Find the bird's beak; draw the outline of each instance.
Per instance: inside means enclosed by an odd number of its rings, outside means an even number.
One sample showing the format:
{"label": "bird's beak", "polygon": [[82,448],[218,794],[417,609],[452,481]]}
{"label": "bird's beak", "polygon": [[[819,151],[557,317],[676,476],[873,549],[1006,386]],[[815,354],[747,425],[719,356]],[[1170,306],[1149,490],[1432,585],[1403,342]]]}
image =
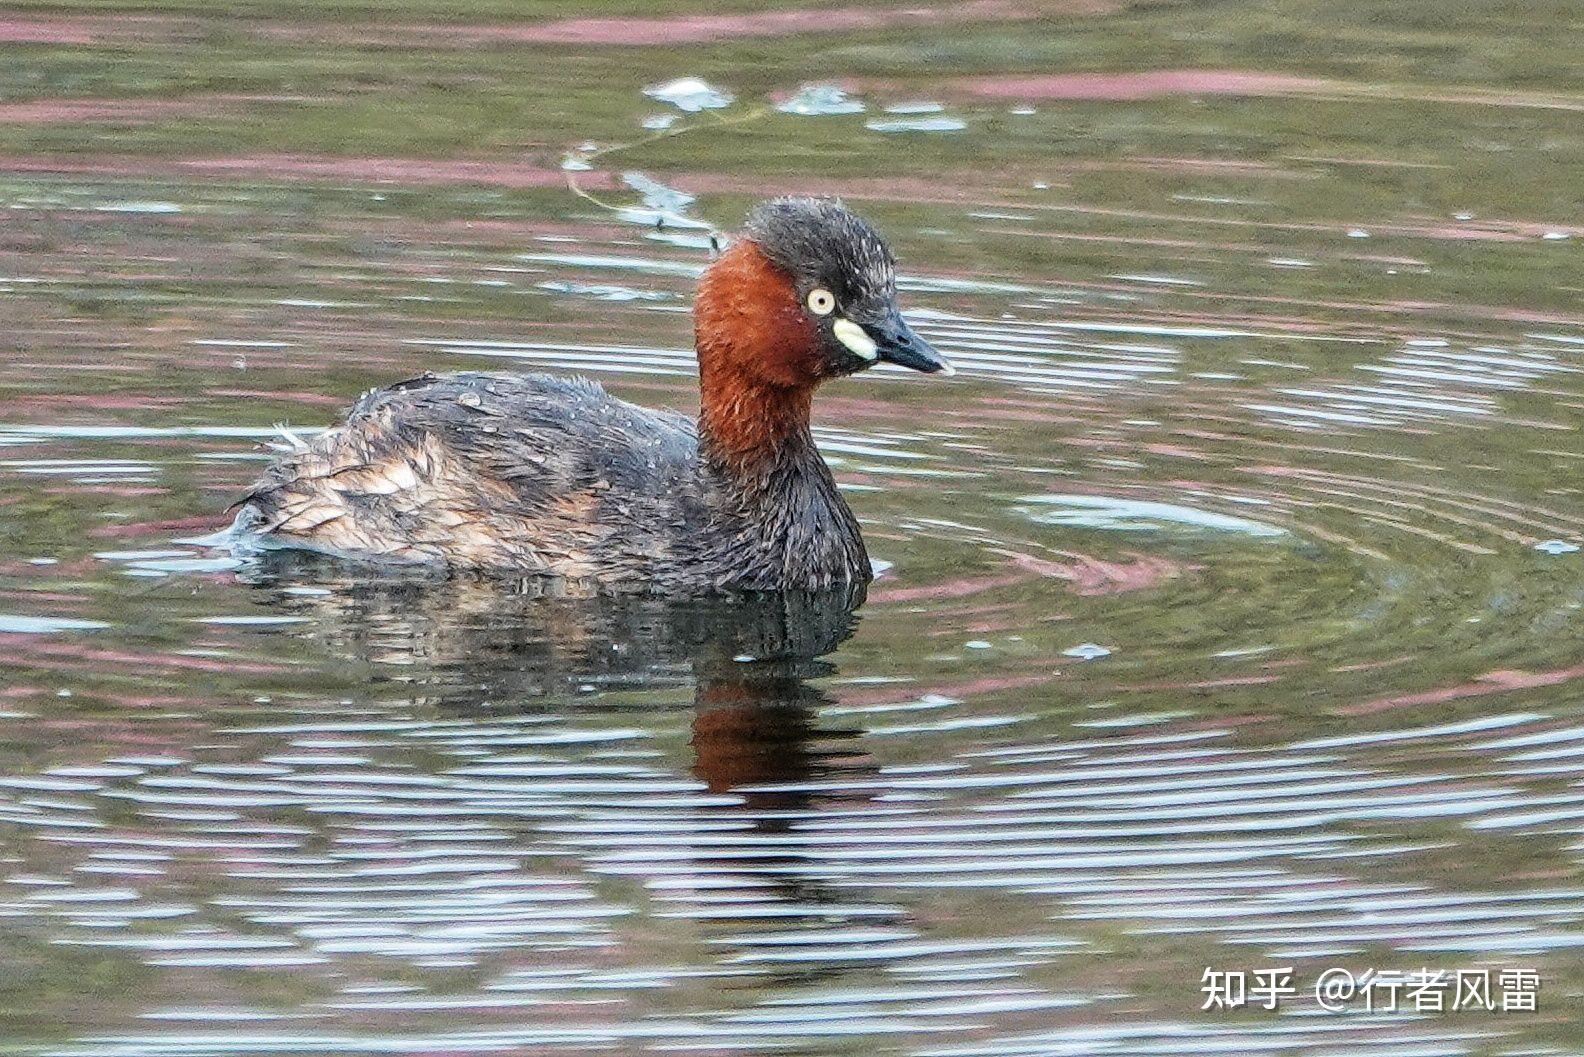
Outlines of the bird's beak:
{"label": "bird's beak", "polygon": [[947,376],[955,375],[955,370],[937,350],[915,332],[895,310],[886,319],[878,323],[865,325],[862,330],[873,341],[878,359],[922,372]]}

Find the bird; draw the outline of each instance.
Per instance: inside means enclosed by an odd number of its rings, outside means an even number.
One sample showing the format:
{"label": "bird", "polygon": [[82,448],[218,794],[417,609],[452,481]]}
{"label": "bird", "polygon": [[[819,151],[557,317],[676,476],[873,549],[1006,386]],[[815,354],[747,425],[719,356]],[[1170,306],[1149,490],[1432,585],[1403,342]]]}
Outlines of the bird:
{"label": "bird", "polygon": [[816,445],[811,428],[812,398],[822,383],[887,362],[937,376],[955,373],[949,363],[905,321],[898,306],[895,256],[876,229],[834,198],[781,197],[754,206],[737,238],[702,272],[692,310],[701,406],[696,419],[619,400],[586,378],[507,372],[429,373],[363,394],[342,423],[307,440],[294,436],[242,499],[232,533],[257,549],[315,551],[346,559],[432,566],[444,571],[549,578],[605,591],[681,596],[740,591],[820,591],[867,584],[874,575],[857,522]]}

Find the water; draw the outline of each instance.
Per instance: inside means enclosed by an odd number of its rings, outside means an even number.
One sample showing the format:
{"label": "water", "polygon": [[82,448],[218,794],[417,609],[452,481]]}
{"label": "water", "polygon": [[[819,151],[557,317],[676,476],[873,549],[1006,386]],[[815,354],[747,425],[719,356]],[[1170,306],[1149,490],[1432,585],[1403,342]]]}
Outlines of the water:
{"label": "water", "polygon": [[[1282,3],[1083,12],[1038,24],[1003,5],[694,18],[679,8],[522,24],[404,4],[380,14],[339,4],[318,24],[262,1],[244,25],[175,2],[134,22],[56,5],[0,25],[26,62],[0,64],[0,303],[8,349],[0,361],[0,1052],[33,1055],[608,1053],[1011,1055],[1095,1054],[1560,1054],[1584,1051],[1584,710],[1579,702],[1584,503],[1577,484],[1584,362],[1575,204],[1584,84],[1550,43],[1576,28],[1576,11],[1530,5],[1438,10]],[[563,597],[540,586],[399,578],[319,561],[239,561],[202,544],[287,428],[309,436],[365,388],[434,368],[584,372],[642,404],[693,406],[687,298],[719,228],[774,191],[841,192],[894,238],[910,318],[959,368],[951,381],[882,368],[821,393],[818,434],[884,572],[867,596],[685,605]],[[1535,969],[1542,977],[1538,1013],[1324,1013],[1302,993],[1277,1012],[1202,1012],[1202,970],[1279,966],[1307,985],[1324,967]],[[692,79],[731,103],[662,123],[644,89]],[[867,131],[880,116],[962,122],[948,133]],[[780,112],[813,72],[837,95]]]}

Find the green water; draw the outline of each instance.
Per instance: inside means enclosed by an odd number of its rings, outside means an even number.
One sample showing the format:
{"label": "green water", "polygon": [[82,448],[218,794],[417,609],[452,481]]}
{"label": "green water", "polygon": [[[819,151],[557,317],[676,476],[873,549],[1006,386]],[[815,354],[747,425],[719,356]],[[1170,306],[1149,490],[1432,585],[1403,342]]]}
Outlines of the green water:
{"label": "green water", "polygon": [[[1579,188],[1584,107],[1576,4],[984,3],[925,10],[479,5],[258,2],[218,15],[206,4],[21,4],[0,21],[0,1052],[81,1055],[591,1053],[1026,1055],[1109,1054],[1562,1054],[1579,1052],[1584,904],[1583,501],[1584,321]],[[634,173],[688,195],[686,218],[729,230],[755,199],[782,191],[841,194],[893,240],[910,318],[959,368],[951,381],[880,371],[830,386],[816,406],[820,439],[884,571],[855,617],[828,598],[742,607],[555,599],[532,586],[404,582],[322,562],[259,569],[189,541],[217,529],[280,433],[324,427],[363,389],[432,369],[584,372],[640,404],[694,406],[688,303],[706,229],[648,224]],[[1309,987],[1327,967],[1539,972],[1537,1012],[1322,1012]],[[1293,966],[1299,992],[1277,1012],[1201,1010],[1203,970]],[[800,117],[775,108],[802,85],[829,81],[865,105],[864,112]],[[699,76],[736,101],[691,115],[642,92]],[[960,123],[957,131],[874,132],[897,120]]]}

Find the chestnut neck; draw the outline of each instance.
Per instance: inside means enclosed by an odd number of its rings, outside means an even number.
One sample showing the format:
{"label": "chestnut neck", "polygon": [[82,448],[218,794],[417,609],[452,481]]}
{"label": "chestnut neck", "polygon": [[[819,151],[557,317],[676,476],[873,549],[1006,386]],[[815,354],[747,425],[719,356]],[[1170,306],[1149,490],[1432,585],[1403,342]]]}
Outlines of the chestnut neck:
{"label": "chestnut neck", "polygon": [[695,306],[695,341],[700,371],[699,449],[705,486],[721,514],[714,537],[705,541],[735,584],[762,589],[823,589],[835,584],[867,583],[871,572],[857,523],[813,441],[810,420],[813,392],[826,373],[817,330],[804,310],[794,282],[748,240],[725,252],[703,275]]}
{"label": "chestnut neck", "polygon": [[818,458],[810,427],[812,389],[782,390],[763,387],[732,377],[702,391],[699,424],[700,448],[711,468],[741,478],[761,478],[769,468],[808,458]]}
{"label": "chestnut neck", "polygon": [[734,245],[707,270],[701,281],[695,308],[695,344],[699,362],[701,398],[699,428],[701,450],[713,470],[744,479],[763,479],[768,468],[806,459],[819,460],[810,429],[812,396],[820,380],[816,332],[804,313],[792,281],[747,240]]}

